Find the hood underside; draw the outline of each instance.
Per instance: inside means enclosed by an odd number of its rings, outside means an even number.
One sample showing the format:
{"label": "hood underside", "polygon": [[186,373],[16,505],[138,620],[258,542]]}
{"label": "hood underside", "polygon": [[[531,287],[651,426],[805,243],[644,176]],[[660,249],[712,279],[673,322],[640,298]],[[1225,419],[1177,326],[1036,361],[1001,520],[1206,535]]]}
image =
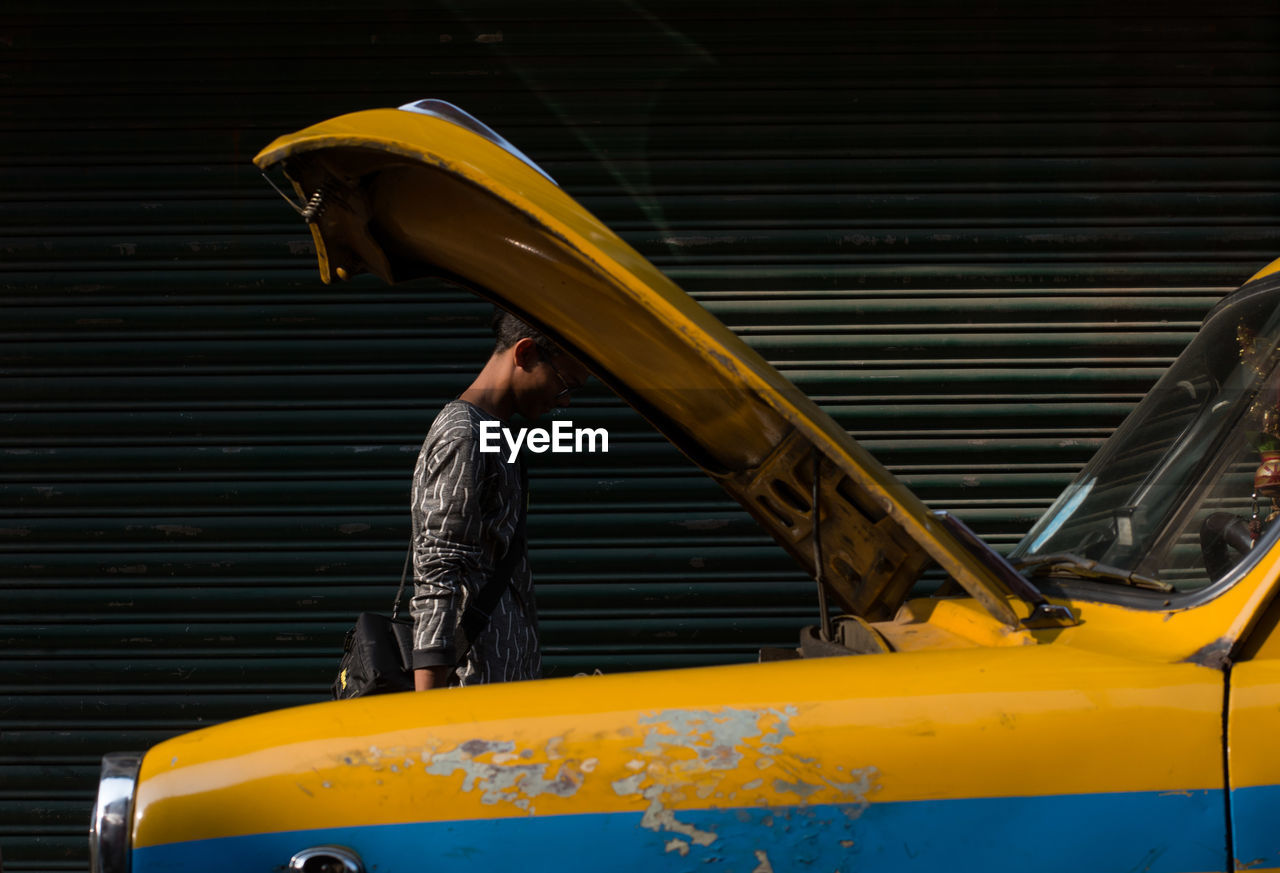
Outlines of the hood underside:
{"label": "hood underside", "polygon": [[1020,620],[1008,600],[1017,587],[962,543],[927,507],[786,378],[502,139],[461,113],[376,109],[342,116],[277,139],[254,159],[260,169],[281,168],[304,202],[324,282],[369,271],[390,284],[430,275],[450,277],[543,330],[732,494],[826,590],[843,609],[872,621],[891,618],[925,568],[935,562],[1001,621],[1013,627]]}

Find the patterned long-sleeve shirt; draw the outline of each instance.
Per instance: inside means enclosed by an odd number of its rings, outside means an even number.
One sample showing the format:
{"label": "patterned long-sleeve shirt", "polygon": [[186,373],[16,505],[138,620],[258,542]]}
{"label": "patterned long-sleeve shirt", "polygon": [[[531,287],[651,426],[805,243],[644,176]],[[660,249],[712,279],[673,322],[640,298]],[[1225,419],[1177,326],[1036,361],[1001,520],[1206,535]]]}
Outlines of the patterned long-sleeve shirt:
{"label": "patterned long-sleeve shirt", "polygon": [[[428,432],[415,467],[411,500],[415,589],[410,609],[414,618],[414,668],[453,664],[455,635],[465,609],[491,577],[515,538],[527,503],[518,463],[508,462],[505,451],[480,452],[481,422],[498,420],[463,400],[444,405]],[[522,551],[515,563],[510,583],[492,613],[488,625],[477,635],[453,682],[462,685],[537,678],[542,672],[532,580],[524,538],[514,545]]]}

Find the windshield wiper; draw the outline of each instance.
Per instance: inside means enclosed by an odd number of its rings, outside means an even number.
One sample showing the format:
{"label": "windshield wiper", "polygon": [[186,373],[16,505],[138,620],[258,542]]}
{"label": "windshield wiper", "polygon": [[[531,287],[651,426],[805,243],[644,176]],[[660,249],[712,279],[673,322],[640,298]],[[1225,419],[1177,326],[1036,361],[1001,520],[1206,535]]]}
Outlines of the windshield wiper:
{"label": "windshield wiper", "polygon": [[1069,553],[1058,553],[1033,558],[1016,563],[1015,567],[1030,577],[1061,575],[1093,580],[1115,582],[1136,587],[1164,592],[1172,592],[1175,588],[1168,583]]}
{"label": "windshield wiper", "polygon": [[[968,552],[990,571],[1010,592],[1029,606],[1031,610],[1030,615],[1022,620],[1022,625],[1031,628],[1072,626],[1078,622],[1068,606],[1049,602],[1042,593],[1003,556],[996,552],[961,521],[947,511],[934,511],[934,515]],[[995,592],[987,592],[988,598]]]}

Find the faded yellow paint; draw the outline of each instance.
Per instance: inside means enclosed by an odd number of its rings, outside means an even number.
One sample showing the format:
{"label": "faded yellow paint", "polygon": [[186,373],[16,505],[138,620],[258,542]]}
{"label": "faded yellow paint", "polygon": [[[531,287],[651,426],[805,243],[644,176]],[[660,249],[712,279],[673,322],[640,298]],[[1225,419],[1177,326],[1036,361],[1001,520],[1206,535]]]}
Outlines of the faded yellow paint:
{"label": "faded yellow paint", "polygon": [[[145,759],[137,797],[135,846],[239,834],[370,824],[599,812],[642,812],[645,826],[693,841],[681,817],[682,810],[839,803],[856,810],[876,802],[1111,791],[1188,790],[1220,787],[1221,674],[1205,667],[1135,662],[1051,646],[861,656],[525,683],[347,701],[272,713],[189,734],[159,745]],[[1061,766],[1052,765],[1054,750],[1073,750]]]}

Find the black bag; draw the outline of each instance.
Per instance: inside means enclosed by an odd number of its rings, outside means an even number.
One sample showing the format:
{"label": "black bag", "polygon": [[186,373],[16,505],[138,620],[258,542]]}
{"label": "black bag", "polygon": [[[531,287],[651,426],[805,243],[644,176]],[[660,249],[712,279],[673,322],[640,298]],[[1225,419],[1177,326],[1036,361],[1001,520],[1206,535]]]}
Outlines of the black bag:
{"label": "black bag", "polygon": [[[375,694],[415,690],[414,672],[411,666],[413,647],[413,619],[398,616],[412,555],[412,543],[407,555],[391,616],[366,612],[359,615],[353,628],[347,632],[338,673],[331,687],[333,700],[345,699]],[[525,529],[525,513],[521,513],[515,533],[502,560],[491,578],[468,606],[455,633],[455,670],[464,662],[474,641],[488,624],[491,614],[509,585],[517,563],[524,551]],[[512,588],[522,611],[528,616],[528,608],[518,591]]]}
{"label": "black bag", "polygon": [[413,671],[407,668],[411,662],[413,643],[412,619],[399,617],[399,610],[412,556],[412,543],[406,557],[391,616],[368,612],[359,615],[354,626],[346,632],[338,673],[331,687],[332,698],[336,700],[381,693],[414,690]]}
{"label": "black bag", "polygon": [[374,694],[414,690],[413,673],[405,668],[411,661],[413,645],[413,624],[410,618],[366,612],[359,615],[354,626],[347,632],[338,674],[332,686],[333,700]]}

